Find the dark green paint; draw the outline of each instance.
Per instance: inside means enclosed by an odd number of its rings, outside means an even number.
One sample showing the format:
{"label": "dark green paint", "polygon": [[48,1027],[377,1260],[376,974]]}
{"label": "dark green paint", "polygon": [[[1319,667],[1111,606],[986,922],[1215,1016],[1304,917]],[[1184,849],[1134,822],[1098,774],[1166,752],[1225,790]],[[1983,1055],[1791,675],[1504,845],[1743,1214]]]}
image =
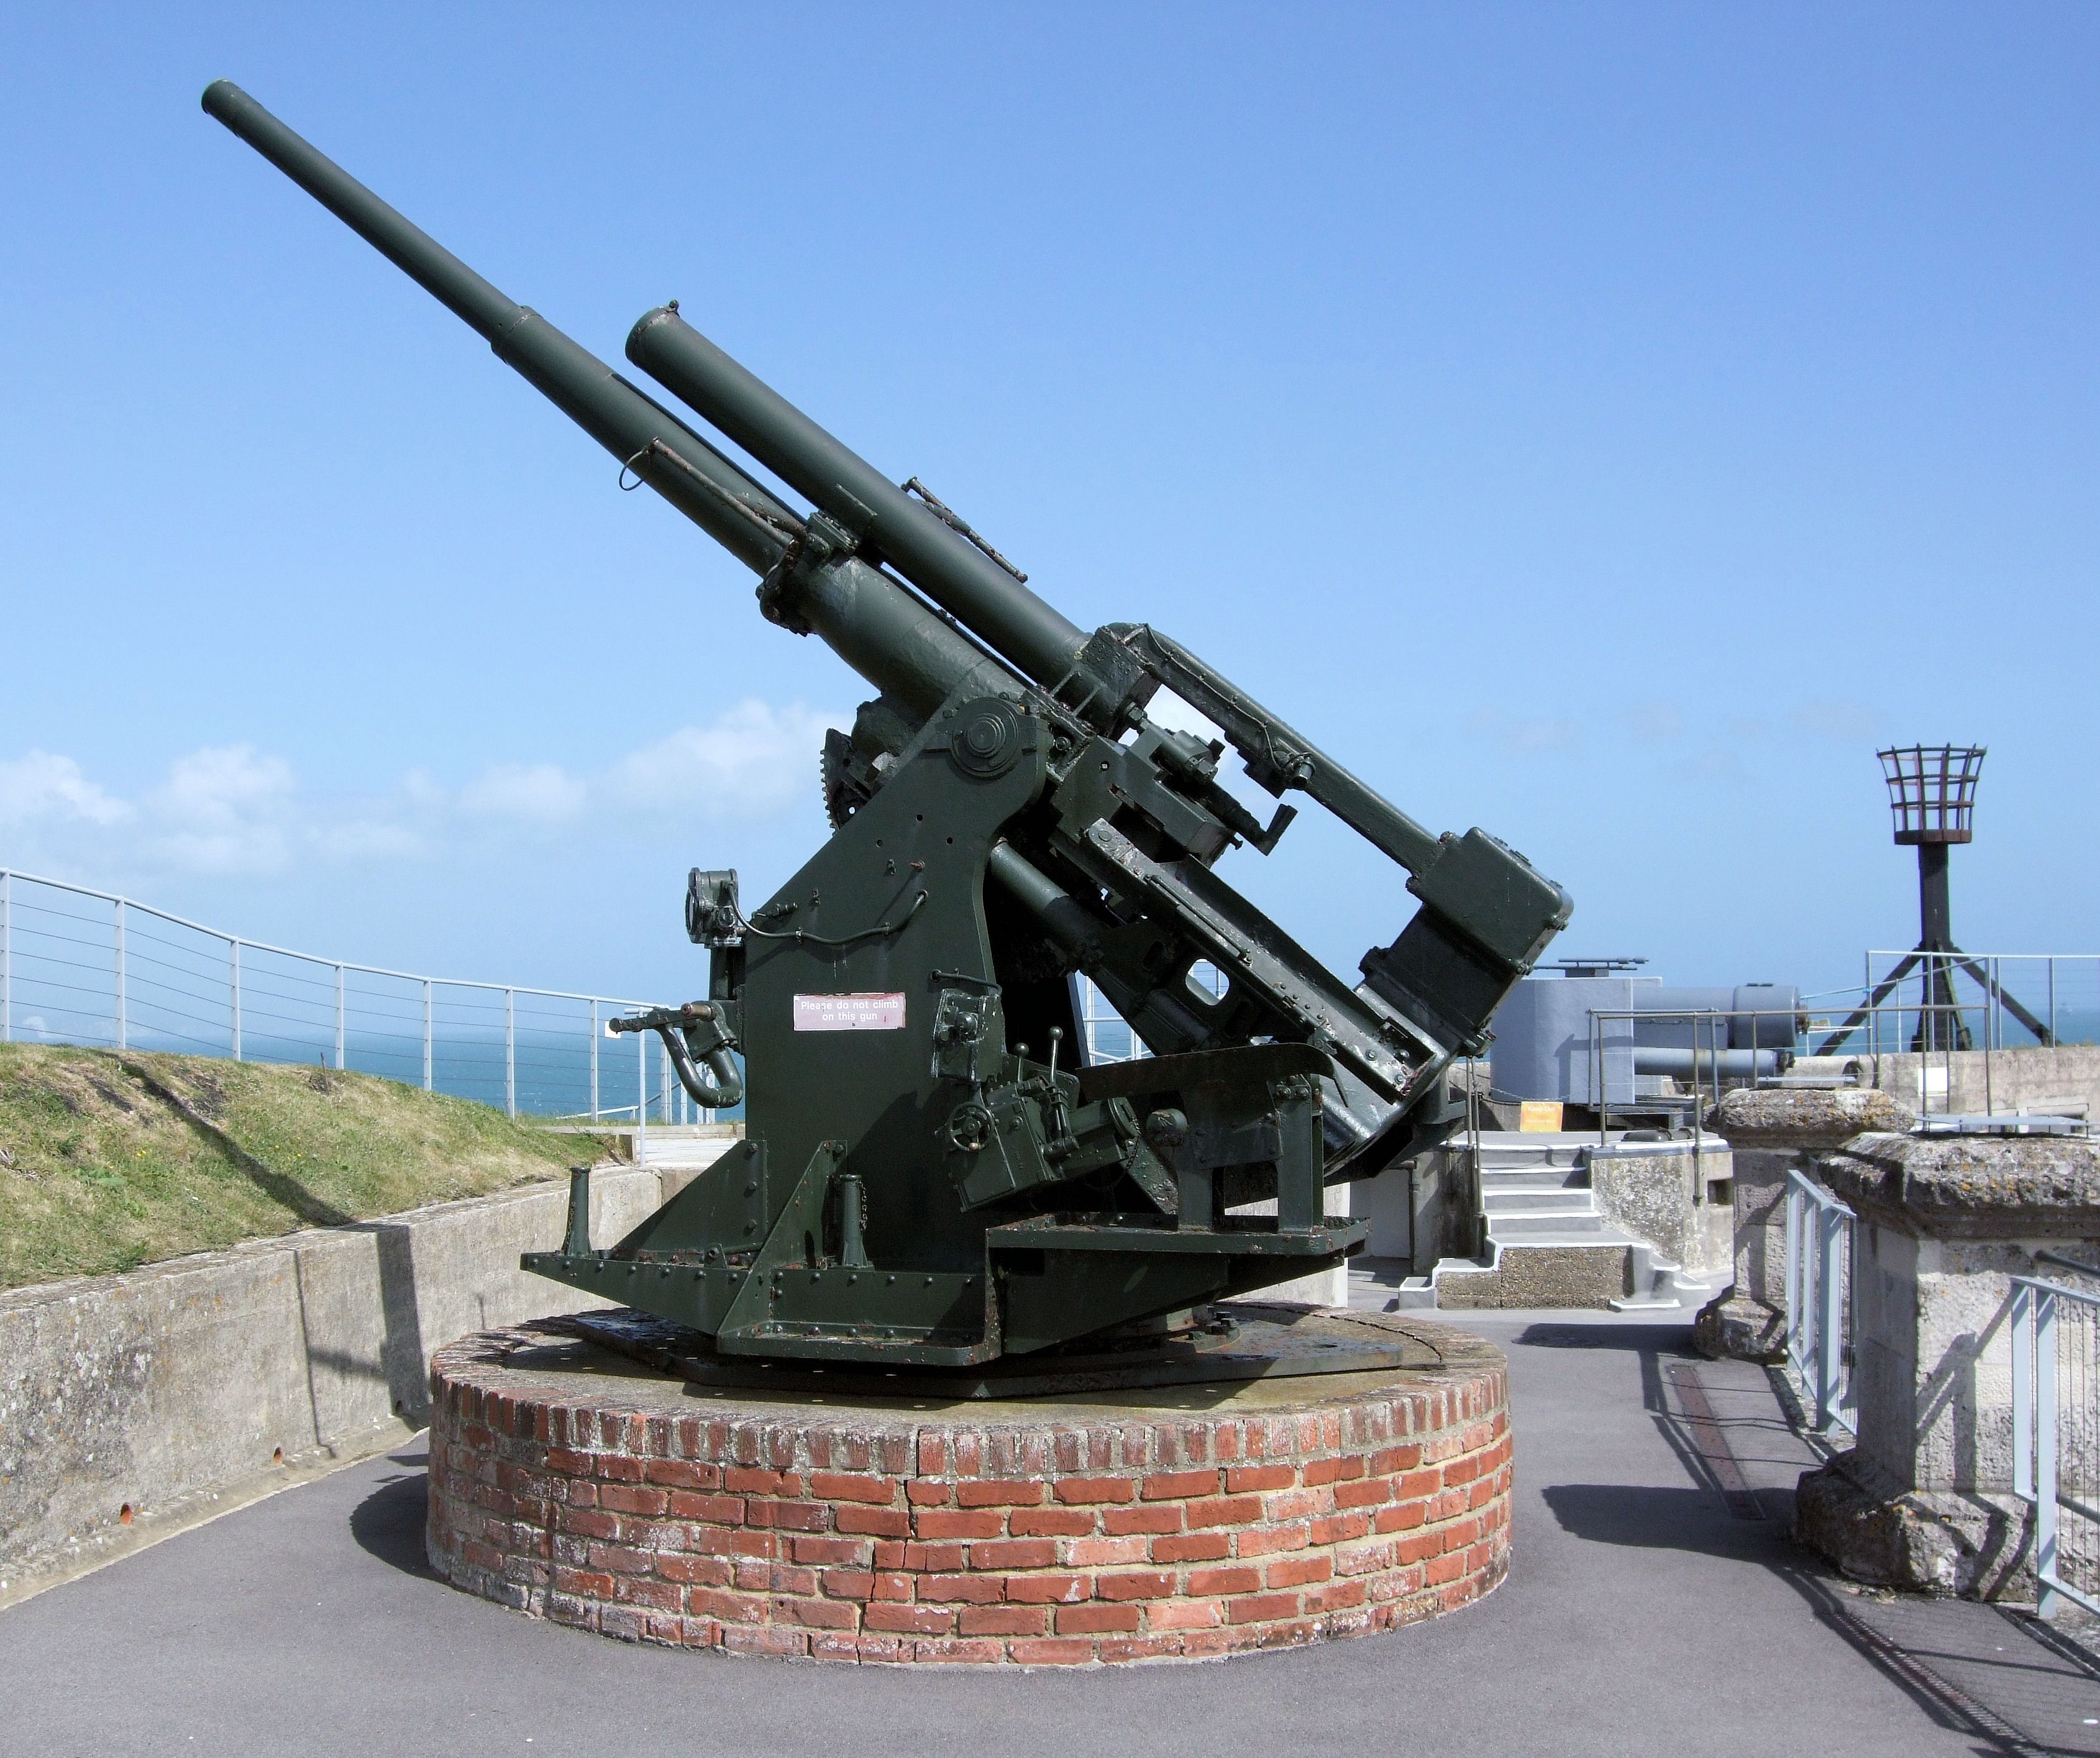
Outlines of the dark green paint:
{"label": "dark green paint", "polygon": [[[1324,1217],[1325,1185],[1376,1176],[1448,1127],[1442,1077],[1452,1058],[1483,1046],[1492,1012],[1569,914],[1566,894],[1485,832],[1434,835],[1178,643],[1140,623],[1081,631],[914,480],[901,489],[686,324],[673,305],[646,313],[628,338],[627,355],[810,505],[792,508],[690,425],[474,273],[238,90],[220,82],[204,106],[447,305],[623,465],[753,569],[765,619],[832,646],[878,693],[822,753],[831,839],[783,888],[745,916],[732,871],[694,870],[688,931],[712,955],[705,999],[623,1023],[661,1033],[697,1099],[721,1103],[743,1060],[748,1138],[624,1240],[601,1249],[588,1240],[587,1177],[576,1182],[563,1250],[527,1255],[526,1267],[708,1334],[720,1356],[914,1364],[960,1370],[1308,1273],[1362,1247],[1367,1226]],[[1237,844],[1268,852],[1294,816],[1286,804],[1264,824],[1217,782],[1228,742],[1260,786],[1323,804],[1406,870],[1420,907],[1391,944],[1365,954],[1360,987],[1335,976],[1211,870]],[[1072,978],[1093,980],[1155,1054],[1142,1064],[1084,1068]],[[1225,739],[1211,745],[1146,717],[1163,685],[1214,720]],[[1198,963],[1225,973],[1222,998],[1191,985]],[[1229,1212],[1273,1198],[1273,1214]]]}

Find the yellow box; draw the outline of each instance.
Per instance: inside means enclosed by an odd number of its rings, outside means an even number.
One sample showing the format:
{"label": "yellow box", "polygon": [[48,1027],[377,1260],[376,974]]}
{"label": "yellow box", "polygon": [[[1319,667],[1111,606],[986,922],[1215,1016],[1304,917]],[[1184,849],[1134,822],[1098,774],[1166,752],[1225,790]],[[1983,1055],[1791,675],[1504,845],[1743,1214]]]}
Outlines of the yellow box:
{"label": "yellow box", "polygon": [[1524,1133],[1559,1133],[1562,1131],[1564,1107],[1562,1102],[1523,1101],[1520,1105],[1520,1130]]}

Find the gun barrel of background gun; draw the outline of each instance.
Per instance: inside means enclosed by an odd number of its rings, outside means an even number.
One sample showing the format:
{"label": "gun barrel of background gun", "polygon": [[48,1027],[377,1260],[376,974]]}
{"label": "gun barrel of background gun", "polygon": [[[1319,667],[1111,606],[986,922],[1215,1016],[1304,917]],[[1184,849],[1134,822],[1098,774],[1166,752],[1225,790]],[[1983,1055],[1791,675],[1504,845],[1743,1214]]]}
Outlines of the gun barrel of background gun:
{"label": "gun barrel of background gun", "polygon": [[668,306],[646,312],[629,335],[626,355],[729,438],[849,531],[956,617],[987,645],[1045,688],[1055,689],[1070,675],[1087,634],[927,509],[695,330]]}

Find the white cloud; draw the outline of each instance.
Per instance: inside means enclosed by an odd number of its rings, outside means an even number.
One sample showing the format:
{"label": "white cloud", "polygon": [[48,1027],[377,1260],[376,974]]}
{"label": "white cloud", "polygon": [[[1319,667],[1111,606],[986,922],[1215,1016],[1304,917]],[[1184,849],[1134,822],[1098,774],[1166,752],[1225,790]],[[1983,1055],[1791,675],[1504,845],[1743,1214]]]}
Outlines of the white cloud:
{"label": "white cloud", "polygon": [[166,864],[183,870],[217,875],[268,875],[290,866],[293,853],[296,778],[289,764],[280,757],[263,756],[245,744],[203,749],[176,760],[164,784],[147,799],[147,809],[156,827],[154,844]]}
{"label": "white cloud", "polygon": [[478,817],[516,819],[540,823],[558,823],[579,817],[588,802],[589,791],[586,784],[554,764],[527,765],[509,764],[492,766],[460,792],[459,803],[465,811]]}
{"label": "white cloud", "polygon": [[783,707],[747,699],[704,726],[686,726],[628,752],[598,771],[578,771],[550,761],[494,764],[455,790],[419,767],[379,796],[322,801],[305,794],[289,762],[245,744],[204,748],[175,760],[160,786],[130,802],[88,778],[75,760],[36,749],[0,764],[0,863],[68,869],[95,880],[167,870],[225,876],[273,876],[310,861],[367,863],[433,858],[457,840],[521,836],[533,840],[590,826],[666,817],[751,818],[770,815],[816,795],[818,756],[826,728],[845,722],[797,703]]}
{"label": "white cloud", "polygon": [[608,803],[622,810],[645,813],[746,815],[780,809],[806,789],[813,798],[818,784],[818,760],[826,729],[847,724],[796,704],[782,711],[754,699],[730,708],[707,729],[688,726],[621,758],[607,773],[602,785]]}
{"label": "white cloud", "polygon": [[42,821],[73,821],[98,826],[111,826],[130,816],[132,809],[87,779],[73,759],[33,749],[20,759],[0,761],[0,825],[24,826]]}
{"label": "white cloud", "polygon": [[1517,714],[1498,706],[1486,706],[1476,710],[1469,718],[1469,727],[1475,734],[1490,739],[1508,756],[1530,756],[1567,751],[1582,742],[1583,722],[1573,715],[1543,716]]}

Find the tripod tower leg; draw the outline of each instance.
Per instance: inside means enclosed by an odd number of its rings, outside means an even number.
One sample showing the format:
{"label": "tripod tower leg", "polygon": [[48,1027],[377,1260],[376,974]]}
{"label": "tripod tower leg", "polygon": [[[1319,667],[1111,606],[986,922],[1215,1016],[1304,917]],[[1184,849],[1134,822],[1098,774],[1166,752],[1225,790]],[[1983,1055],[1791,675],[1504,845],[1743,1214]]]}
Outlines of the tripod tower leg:
{"label": "tripod tower leg", "polygon": [[1924,976],[1921,1009],[1912,1045],[1913,1051],[1965,1050],[1973,1048],[1970,1033],[1956,1005],[1952,980],[1957,949],[1952,939],[1949,883],[1949,845],[1941,841],[1918,844],[1921,933],[1919,948]]}

